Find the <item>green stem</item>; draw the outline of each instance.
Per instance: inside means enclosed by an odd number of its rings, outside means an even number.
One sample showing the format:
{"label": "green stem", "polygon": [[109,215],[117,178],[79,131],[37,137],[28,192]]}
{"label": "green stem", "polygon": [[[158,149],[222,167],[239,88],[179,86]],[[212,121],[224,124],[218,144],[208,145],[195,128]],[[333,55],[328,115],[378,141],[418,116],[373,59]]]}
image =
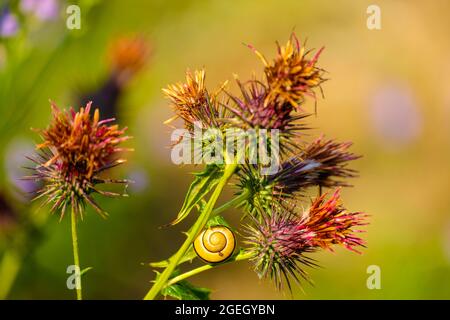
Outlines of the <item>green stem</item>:
{"label": "green stem", "polygon": [[[239,207],[244,201],[248,199],[251,193],[247,190],[246,189],[243,193],[220,206],[220,207],[214,209],[211,213],[210,218],[211,218],[229,209]],[[153,262],[148,264],[152,267],[158,268],[162,268],[167,267],[167,266],[174,258],[174,256],[171,256],[171,257],[165,260],[157,262]],[[186,256],[181,260],[179,261],[178,265],[191,260],[191,258],[187,258]]]}
{"label": "green stem", "polygon": [[77,233],[77,220],[74,208],[72,206],[71,215],[71,221],[72,239],[73,251],[74,259],[74,263],[76,267],[77,278],[76,281],[76,290],[77,300],[82,300],[81,274],[81,270],[80,266],[79,257],[78,240]]}
{"label": "green stem", "polygon": [[240,261],[249,259],[253,256],[253,252],[245,252],[237,255],[234,259],[230,259],[220,264],[212,265],[214,264],[209,264],[196,268],[170,279],[167,285],[169,286],[195,275],[213,268],[220,265],[226,264],[232,262]]}
{"label": "green stem", "polygon": [[1,281],[0,290],[0,300],[6,299],[14,283],[21,266],[22,258],[20,254],[16,249],[12,248],[12,249],[6,251],[3,256],[0,266],[0,277]]}
{"label": "green stem", "polygon": [[167,267],[156,281],[144,298],[144,300],[153,300],[166,285],[167,282],[180,261],[195,239],[198,234],[203,228],[209,219],[215,205],[223,189],[233,174],[236,169],[237,165],[233,163],[225,165],[224,173],[210,198],[199,217],[188,234],[187,238],[183,244],[174,256]]}
{"label": "green stem", "polygon": [[219,214],[229,209],[239,207],[244,201],[248,199],[250,195],[250,191],[246,189],[240,194],[240,195],[227,202],[221,206],[220,206],[212,211],[211,216],[214,216]]}

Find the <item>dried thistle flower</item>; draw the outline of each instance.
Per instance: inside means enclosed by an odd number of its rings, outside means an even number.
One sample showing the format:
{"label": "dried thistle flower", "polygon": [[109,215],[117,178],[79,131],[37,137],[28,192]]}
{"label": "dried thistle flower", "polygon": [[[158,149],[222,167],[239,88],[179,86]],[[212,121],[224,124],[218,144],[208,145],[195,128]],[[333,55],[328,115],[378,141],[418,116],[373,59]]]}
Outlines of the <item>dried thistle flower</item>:
{"label": "dried thistle flower", "polygon": [[96,185],[110,183],[127,183],[127,180],[105,179],[101,175],[104,171],[125,162],[125,160],[119,157],[121,152],[132,150],[119,147],[120,143],[129,139],[125,134],[126,128],[121,129],[116,125],[109,125],[114,119],[100,120],[98,108],[90,117],[91,103],[77,112],[72,109],[68,111],[62,111],[52,102],[53,119],[47,129],[39,131],[44,142],[36,146],[40,151],[35,158],[29,158],[37,165],[32,169],[34,174],[25,178],[43,182],[44,186],[38,193],[37,199],[45,196],[47,198],[43,205],[53,202],[52,211],[60,210],[62,220],[67,206],[71,206],[82,219],[86,202],[90,204],[102,216],[108,215],[98,205],[92,197],[93,192],[108,196],[119,196],[123,194],[100,190]]}
{"label": "dried thistle flower", "polygon": [[261,175],[258,166],[246,164],[238,173],[239,180],[238,187],[241,190],[247,190],[252,196],[246,200],[246,211],[257,213],[262,209],[266,211],[274,206],[285,208],[290,205],[290,200],[294,199],[297,193],[301,192],[306,188],[315,186],[331,188],[334,187],[347,187],[351,185],[345,180],[356,176],[357,171],[347,167],[348,163],[361,157],[347,151],[353,143],[349,142],[340,143],[330,139],[319,137],[304,148],[296,155],[281,163],[281,167],[279,171],[272,175],[265,176]]}
{"label": "dried thistle flower", "polygon": [[357,173],[356,171],[347,167],[349,162],[361,157],[347,151],[353,143],[349,142],[338,143],[331,139],[326,139],[320,137],[308,145],[297,155],[287,160],[281,165],[282,169],[276,174],[268,178],[269,182],[274,182],[279,193],[292,194],[299,191],[303,188],[314,186],[327,187],[350,186],[344,179],[355,177]]}
{"label": "dried thistle flower", "polygon": [[341,245],[350,250],[358,252],[355,247],[364,246],[364,241],[356,235],[362,230],[354,229],[366,224],[367,215],[361,212],[349,212],[341,205],[340,194],[340,189],[337,189],[329,199],[325,200],[326,194],[318,197],[312,204],[308,211],[300,217],[289,211],[275,211],[270,215],[266,215],[252,226],[247,226],[248,233],[246,241],[250,246],[249,250],[254,253],[253,261],[255,270],[261,278],[268,277],[275,281],[278,288],[282,287],[283,277],[290,289],[290,279],[299,282],[300,278],[310,281],[307,272],[303,270],[302,265],[311,266],[316,266],[315,261],[305,254],[317,251],[320,249],[333,250],[333,245]]}
{"label": "dried thistle flower", "polygon": [[263,83],[256,80],[252,80],[242,83],[237,79],[236,80],[240,90],[240,97],[229,94],[231,100],[237,107],[227,106],[239,119],[234,123],[246,129],[251,128],[277,129],[285,131],[291,131],[305,129],[303,124],[298,124],[294,121],[302,119],[308,116],[304,114],[294,116],[291,114],[293,110],[290,106],[277,104],[272,101],[266,104],[267,98],[270,91]]}
{"label": "dried thistle flower", "polygon": [[189,69],[186,73],[186,83],[179,83],[170,85],[162,90],[173,104],[176,116],[166,121],[166,123],[169,123],[177,118],[183,119],[185,124],[186,129],[192,132],[196,124],[200,124],[204,128],[219,128],[222,124],[221,120],[225,117],[226,111],[218,101],[218,94],[222,89],[225,84],[215,93],[210,93],[205,86],[205,70],[195,70],[193,74]]}
{"label": "dried thistle flower", "polygon": [[279,104],[289,104],[296,109],[303,103],[305,95],[315,97],[314,88],[319,87],[325,80],[323,76],[324,71],[315,65],[324,47],[317,51],[311,59],[307,58],[310,51],[306,51],[305,47],[301,45],[295,34],[293,33],[285,46],[281,46],[277,43],[278,50],[277,55],[272,62],[268,62],[266,58],[258,51],[254,50],[257,55],[259,56],[265,67],[264,71],[269,88],[269,92],[265,100],[266,105],[275,102]]}
{"label": "dried thistle flower", "polygon": [[274,101],[267,103],[267,99],[270,89],[260,81],[252,80],[242,83],[237,79],[236,80],[240,90],[240,97],[229,93],[230,100],[234,105],[229,104],[225,107],[230,110],[236,117],[225,119],[223,120],[237,127],[244,129],[256,129],[279,130],[280,148],[281,153],[293,152],[298,148],[293,139],[300,136],[300,132],[309,128],[306,125],[299,121],[309,116],[309,114],[293,114],[294,110],[289,104],[279,104]]}

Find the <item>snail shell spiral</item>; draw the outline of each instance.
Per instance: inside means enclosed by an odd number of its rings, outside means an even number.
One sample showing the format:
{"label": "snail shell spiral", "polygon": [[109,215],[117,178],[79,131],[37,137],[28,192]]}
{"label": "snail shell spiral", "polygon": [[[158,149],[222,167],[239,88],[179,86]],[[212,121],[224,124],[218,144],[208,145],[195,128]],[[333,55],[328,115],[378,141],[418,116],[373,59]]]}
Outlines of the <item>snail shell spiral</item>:
{"label": "snail shell spiral", "polygon": [[222,226],[216,226],[204,230],[201,232],[194,242],[194,249],[197,255],[202,259],[207,262],[212,263],[216,263],[224,261],[230,257],[234,251],[236,242],[235,237],[233,233],[229,228]]}

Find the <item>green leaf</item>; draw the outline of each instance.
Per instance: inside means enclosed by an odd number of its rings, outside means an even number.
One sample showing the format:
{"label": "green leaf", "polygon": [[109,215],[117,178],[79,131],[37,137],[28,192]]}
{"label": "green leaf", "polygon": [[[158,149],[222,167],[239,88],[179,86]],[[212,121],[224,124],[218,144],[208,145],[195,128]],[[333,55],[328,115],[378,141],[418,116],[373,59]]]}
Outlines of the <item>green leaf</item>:
{"label": "green leaf", "polygon": [[[191,261],[195,258],[197,257],[192,245],[191,245],[189,249],[187,250],[185,254],[182,258],[178,264],[179,265],[186,262]],[[149,266],[157,268],[166,268],[170,263],[173,259],[173,256],[169,258],[168,259],[157,262],[148,263]]]}
{"label": "green leaf", "polygon": [[198,287],[193,285],[187,281],[183,280],[165,288],[160,292],[164,297],[169,296],[181,300],[209,300],[210,296],[211,290],[207,288]]}
{"label": "green leaf", "polygon": [[94,268],[92,267],[86,267],[88,268],[84,268],[80,273],[80,276],[84,275],[86,273],[92,269]]}
{"label": "green leaf", "polygon": [[217,215],[213,217],[206,223],[206,228],[208,228],[216,226],[223,226],[227,227],[231,230],[233,230],[233,229],[225,219],[224,217],[220,215]]}
{"label": "green leaf", "polygon": [[186,195],[183,205],[178,214],[176,219],[168,225],[174,225],[180,222],[186,218],[195,206],[200,204],[201,201],[211,190],[219,181],[222,174],[221,168],[215,165],[208,165],[204,171],[194,174],[197,176],[190,186]]}

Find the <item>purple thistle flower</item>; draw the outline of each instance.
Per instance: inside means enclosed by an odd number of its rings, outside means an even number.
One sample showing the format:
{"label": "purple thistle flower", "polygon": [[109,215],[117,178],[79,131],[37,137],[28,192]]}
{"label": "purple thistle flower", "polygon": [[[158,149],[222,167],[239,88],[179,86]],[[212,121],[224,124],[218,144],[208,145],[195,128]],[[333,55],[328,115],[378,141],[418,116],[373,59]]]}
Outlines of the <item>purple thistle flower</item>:
{"label": "purple thistle flower", "polygon": [[266,215],[259,221],[255,221],[254,226],[247,226],[247,234],[246,241],[250,246],[249,250],[254,254],[252,259],[255,270],[261,278],[268,277],[275,281],[276,286],[281,290],[284,278],[290,290],[290,280],[294,279],[298,284],[300,277],[310,282],[307,272],[301,267],[304,265],[312,267],[317,266],[314,260],[305,255],[323,249],[333,251],[333,245],[340,245],[352,251],[359,253],[355,248],[364,246],[365,242],[356,234],[364,231],[355,228],[366,225],[367,215],[361,212],[349,212],[341,205],[340,194],[340,189],[337,189],[329,199],[325,200],[326,193],[319,197],[312,203],[310,209],[300,217],[289,211],[274,210],[271,215]]}
{"label": "purple thistle flower", "polygon": [[242,190],[248,190],[252,196],[248,199],[246,204],[248,212],[258,213],[264,211],[274,206],[278,206],[284,209],[289,204],[290,200],[295,198],[296,194],[302,191],[306,188],[316,186],[329,188],[338,187],[347,187],[351,185],[345,179],[356,177],[357,171],[347,167],[349,162],[361,157],[348,151],[352,143],[348,142],[341,143],[320,137],[308,145],[301,151],[297,155],[292,157],[281,164],[281,169],[273,175],[267,176],[262,176],[257,166],[248,164],[242,168],[238,173],[239,179],[238,187]]}
{"label": "purple thistle flower", "polygon": [[236,80],[240,89],[241,97],[239,97],[229,94],[236,107],[227,106],[239,118],[237,124],[246,128],[258,128],[288,130],[304,129],[303,125],[299,124],[295,124],[295,121],[303,118],[307,115],[301,115],[293,116],[294,107],[289,104],[280,104],[273,101],[266,102],[269,90],[263,83],[256,80],[251,80],[245,83],[241,83],[237,78]]}
{"label": "purple thistle flower", "polygon": [[278,190],[284,193],[291,194],[299,191],[303,188],[314,186],[327,187],[350,186],[344,179],[356,177],[356,171],[347,167],[349,161],[355,160],[361,157],[348,151],[352,143],[348,142],[341,143],[321,137],[311,143],[302,151],[296,156],[286,161],[282,165],[282,169],[275,175],[269,177],[269,181],[275,182]]}

